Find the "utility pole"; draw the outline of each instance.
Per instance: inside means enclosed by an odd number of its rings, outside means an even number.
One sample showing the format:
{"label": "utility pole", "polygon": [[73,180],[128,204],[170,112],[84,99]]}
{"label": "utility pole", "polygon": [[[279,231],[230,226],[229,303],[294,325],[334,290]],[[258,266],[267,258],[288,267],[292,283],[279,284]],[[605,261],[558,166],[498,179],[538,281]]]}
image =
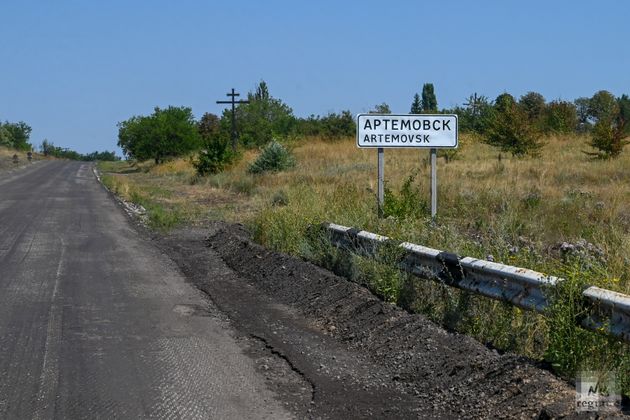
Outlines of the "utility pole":
{"label": "utility pole", "polygon": [[236,100],[235,98],[241,94],[236,93],[234,88],[232,88],[230,93],[228,93],[225,95],[232,98],[228,101],[216,101],[217,104],[231,104],[231,136],[232,150],[236,152],[237,142],[236,120],[235,109],[235,104],[247,104],[250,102],[247,100]]}

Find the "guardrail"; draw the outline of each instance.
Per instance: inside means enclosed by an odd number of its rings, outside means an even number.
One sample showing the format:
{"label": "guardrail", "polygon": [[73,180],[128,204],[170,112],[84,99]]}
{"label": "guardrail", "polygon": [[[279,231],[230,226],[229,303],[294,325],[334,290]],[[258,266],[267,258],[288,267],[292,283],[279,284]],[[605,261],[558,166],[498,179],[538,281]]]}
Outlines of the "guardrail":
{"label": "guardrail", "polygon": [[[521,308],[542,313],[550,306],[549,292],[563,279],[531,270],[458,255],[406,242],[398,244],[384,236],[331,223],[323,225],[335,246],[365,257],[376,257],[384,247],[393,244],[401,249],[400,269],[419,277],[439,281],[451,286],[490,298],[511,303]],[[608,332],[630,343],[630,296],[592,286],[583,291],[584,304],[589,307],[591,315],[582,320],[581,326],[590,330]]]}

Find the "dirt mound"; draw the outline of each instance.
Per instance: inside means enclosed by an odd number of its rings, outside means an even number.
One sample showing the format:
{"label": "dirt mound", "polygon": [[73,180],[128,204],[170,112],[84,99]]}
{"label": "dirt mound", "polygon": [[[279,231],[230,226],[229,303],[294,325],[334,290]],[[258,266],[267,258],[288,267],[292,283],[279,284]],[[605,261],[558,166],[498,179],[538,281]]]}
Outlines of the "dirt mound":
{"label": "dirt mound", "polygon": [[398,307],[382,302],[363,287],[297,258],[270,251],[252,242],[242,226],[219,223],[210,227],[210,235],[204,241],[201,232],[183,231],[161,240],[164,249],[179,265],[187,276],[226,313],[239,331],[258,340],[263,339],[267,347],[287,361],[312,387],[311,407],[296,408],[297,415],[314,418],[358,418],[367,416],[382,418],[528,418],[577,417],[574,407],[575,389],[529,360],[517,356],[497,353],[469,337],[448,332],[421,315],[408,313]]}
{"label": "dirt mound", "polygon": [[466,336],[449,333],[421,315],[410,314],[395,306],[382,302],[363,287],[299,259],[267,250],[251,241],[243,227],[223,225],[207,241],[231,268],[271,296],[283,303],[299,309],[304,315],[318,323],[321,327],[354,349],[368,354],[370,359],[392,371],[392,380],[407,384],[411,391],[431,404],[439,397],[439,403],[458,408],[462,415],[476,417],[534,417],[546,413],[553,416],[573,413],[574,390],[548,372],[534,366],[527,360],[511,355],[501,355]]}

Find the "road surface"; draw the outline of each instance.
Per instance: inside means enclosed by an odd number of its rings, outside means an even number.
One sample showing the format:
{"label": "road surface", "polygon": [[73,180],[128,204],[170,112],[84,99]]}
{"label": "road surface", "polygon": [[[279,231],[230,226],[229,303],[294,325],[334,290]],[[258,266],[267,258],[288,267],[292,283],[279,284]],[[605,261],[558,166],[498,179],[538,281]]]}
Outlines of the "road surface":
{"label": "road surface", "polygon": [[194,315],[210,305],[196,288],[187,283],[173,263],[134,231],[124,214],[95,179],[90,163],[47,161],[9,175],[0,175],[0,418],[22,419],[129,418],[216,418],[224,419],[269,418],[277,419],[292,417],[267,387],[225,322],[218,317]]}

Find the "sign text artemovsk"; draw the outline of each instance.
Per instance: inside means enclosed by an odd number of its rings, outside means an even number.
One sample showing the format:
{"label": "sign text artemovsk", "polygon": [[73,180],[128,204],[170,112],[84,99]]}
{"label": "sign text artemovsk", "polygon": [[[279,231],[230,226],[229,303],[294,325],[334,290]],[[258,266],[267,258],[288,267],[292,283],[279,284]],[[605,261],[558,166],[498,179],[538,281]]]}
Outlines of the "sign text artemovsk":
{"label": "sign text artemovsk", "polygon": [[359,114],[357,118],[357,145],[361,148],[398,148],[402,147],[423,148],[456,148],[458,144],[458,133],[457,116],[448,114],[423,114],[419,115],[411,114],[400,115],[388,114]]}

